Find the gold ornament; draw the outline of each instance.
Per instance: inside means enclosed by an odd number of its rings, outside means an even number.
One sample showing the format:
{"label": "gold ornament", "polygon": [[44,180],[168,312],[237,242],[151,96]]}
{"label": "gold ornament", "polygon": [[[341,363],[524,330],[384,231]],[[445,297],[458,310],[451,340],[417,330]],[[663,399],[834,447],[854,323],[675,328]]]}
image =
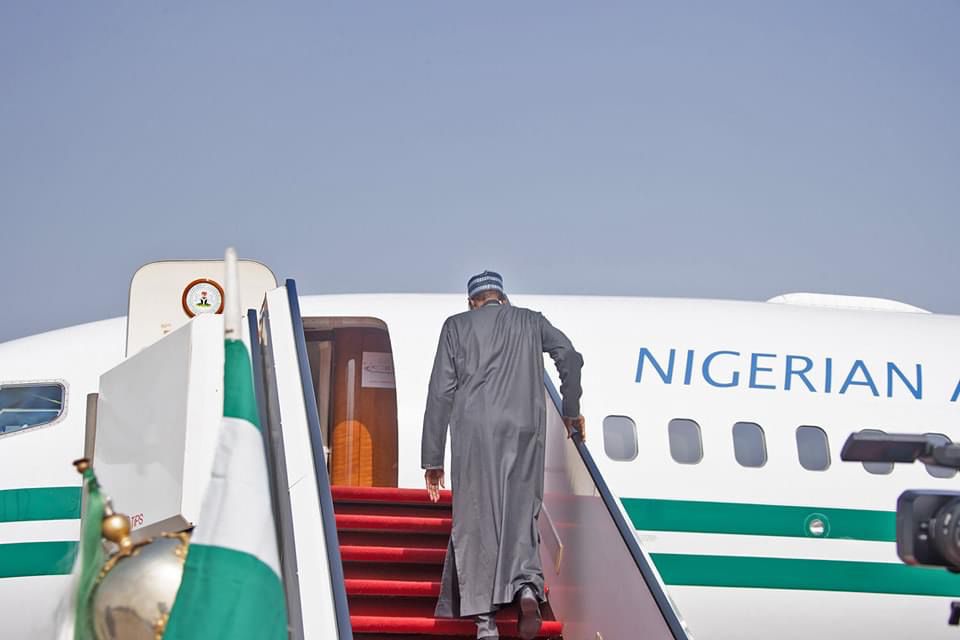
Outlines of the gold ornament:
{"label": "gold ornament", "polygon": [[129,518],[122,514],[113,513],[108,507],[108,513],[104,519],[101,526],[102,536],[119,547],[119,553],[122,555],[129,555],[132,551],[134,547],[130,534],[131,528]]}
{"label": "gold ornament", "polygon": [[162,636],[181,582],[183,567],[189,544],[189,533],[166,534],[151,541],[133,546],[129,553],[118,552],[109,559],[101,572],[91,600],[96,640],[159,640]]}
{"label": "gold ornament", "polygon": [[[135,543],[131,536],[131,523],[126,515],[114,512],[111,502],[106,498],[100,529],[102,538],[114,545],[115,550],[100,570],[88,602],[92,615],[93,632],[96,640],[161,640],[180,585],[190,539],[189,532],[165,533],[159,538]],[[91,468],[89,459],[79,459],[73,463],[79,473],[84,474]]]}

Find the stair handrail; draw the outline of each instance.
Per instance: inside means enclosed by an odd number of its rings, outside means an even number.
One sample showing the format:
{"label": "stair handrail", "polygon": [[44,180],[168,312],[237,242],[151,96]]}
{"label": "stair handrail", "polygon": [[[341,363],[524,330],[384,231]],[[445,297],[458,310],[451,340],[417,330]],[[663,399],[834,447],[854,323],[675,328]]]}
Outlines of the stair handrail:
{"label": "stair handrail", "polygon": [[[247,315],[251,357],[254,374],[254,387],[259,416],[270,485],[271,505],[274,519],[279,555],[281,576],[286,602],[289,640],[304,640],[299,583],[296,579],[297,568],[294,537],[292,530],[292,513],[285,465],[277,465],[276,460],[283,457],[282,434],[276,433],[268,411],[269,402],[265,377],[267,372],[260,333],[260,317],[255,309],[249,309]],[[267,314],[263,314],[264,329],[269,333]]]}
{"label": "stair handrail", "polygon": [[[690,640],[687,632],[638,543],[633,529],[626,521],[614,497],[587,447],[579,430],[575,428],[572,432],[571,439],[597,491],[619,532],[657,605],[675,640]],[[559,414],[563,417],[562,399],[548,373],[544,371],[544,384]]]}
{"label": "stair handrail", "polygon": [[313,458],[315,475],[321,510],[321,516],[337,625],[339,640],[353,640],[344,573],[336,526],[333,501],[320,424],[316,395],[313,389],[304,331],[296,285],[294,279],[287,279],[285,283],[292,322],[307,420]]}

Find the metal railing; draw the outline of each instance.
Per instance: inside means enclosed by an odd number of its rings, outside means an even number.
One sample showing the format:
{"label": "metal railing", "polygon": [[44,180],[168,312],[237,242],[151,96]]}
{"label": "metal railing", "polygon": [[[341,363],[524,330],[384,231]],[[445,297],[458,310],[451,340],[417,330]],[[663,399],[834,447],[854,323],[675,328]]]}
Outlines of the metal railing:
{"label": "metal railing", "polygon": [[276,462],[285,459],[277,398],[277,385],[273,355],[270,351],[263,348],[260,329],[261,321],[263,334],[269,343],[272,339],[269,312],[265,309],[260,320],[255,310],[250,309],[247,314],[252,363],[254,374],[254,385],[262,431],[270,486],[271,505],[273,510],[281,573],[287,610],[289,640],[304,640],[299,583],[297,577],[296,549],[293,531],[292,507],[288,490],[289,484],[285,465]]}

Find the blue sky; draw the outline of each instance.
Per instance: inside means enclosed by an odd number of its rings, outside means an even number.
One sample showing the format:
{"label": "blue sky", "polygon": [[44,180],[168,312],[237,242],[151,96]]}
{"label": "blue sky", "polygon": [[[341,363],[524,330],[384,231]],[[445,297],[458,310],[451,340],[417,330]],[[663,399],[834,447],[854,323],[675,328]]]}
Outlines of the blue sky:
{"label": "blue sky", "polygon": [[9,2],[0,4],[0,293],[5,301],[0,340],[125,313],[128,279],[139,265],[156,259],[218,257],[228,243],[298,282],[302,292],[460,291],[471,272],[500,269],[511,291],[763,299],[793,290],[891,297],[940,312],[960,313],[958,242],[960,235],[960,2],[922,2],[452,3],[448,2],[232,3]]}

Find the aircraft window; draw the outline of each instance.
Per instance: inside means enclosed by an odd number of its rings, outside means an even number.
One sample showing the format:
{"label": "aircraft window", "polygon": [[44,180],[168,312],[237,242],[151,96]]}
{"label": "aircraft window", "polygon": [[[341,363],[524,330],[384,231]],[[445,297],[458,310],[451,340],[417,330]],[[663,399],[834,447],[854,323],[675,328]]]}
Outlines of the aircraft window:
{"label": "aircraft window", "polygon": [[620,461],[631,461],[637,457],[638,451],[637,432],[635,422],[630,418],[626,416],[611,415],[604,418],[603,423],[603,443],[606,454],[611,460]]}
{"label": "aircraft window", "polygon": [[684,464],[697,464],[702,460],[703,454],[700,426],[695,421],[687,419],[671,419],[668,425],[669,442],[671,456],[676,462]]}
{"label": "aircraft window", "polygon": [[830,458],[828,438],[826,433],[820,428],[815,426],[801,426],[796,429],[796,438],[798,450],[799,461],[802,467],[808,470],[815,471],[826,470],[830,465]]}
{"label": "aircraft window", "polygon": [[736,422],[733,427],[734,454],[737,462],[744,467],[762,467],[767,461],[764,431],[759,425],[749,422]]}
{"label": "aircraft window", "polygon": [[63,385],[55,383],[39,383],[35,384],[0,385],[0,435],[55,422],[63,413],[65,390]]}
{"label": "aircraft window", "polygon": [[[956,470],[949,467],[945,467],[936,465],[925,465],[927,471],[931,476],[939,478],[951,478],[956,474]],[[942,434],[928,433],[927,436],[936,440],[938,444],[947,444],[951,442],[950,438]]]}
{"label": "aircraft window", "polygon": [[[861,465],[870,473],[880,475],[886,475],[892,473],[895,464],[891,462],[865,462]],[[883,430],[869,429],[863,429],[860,433],[868,433],[883,434]]]}

